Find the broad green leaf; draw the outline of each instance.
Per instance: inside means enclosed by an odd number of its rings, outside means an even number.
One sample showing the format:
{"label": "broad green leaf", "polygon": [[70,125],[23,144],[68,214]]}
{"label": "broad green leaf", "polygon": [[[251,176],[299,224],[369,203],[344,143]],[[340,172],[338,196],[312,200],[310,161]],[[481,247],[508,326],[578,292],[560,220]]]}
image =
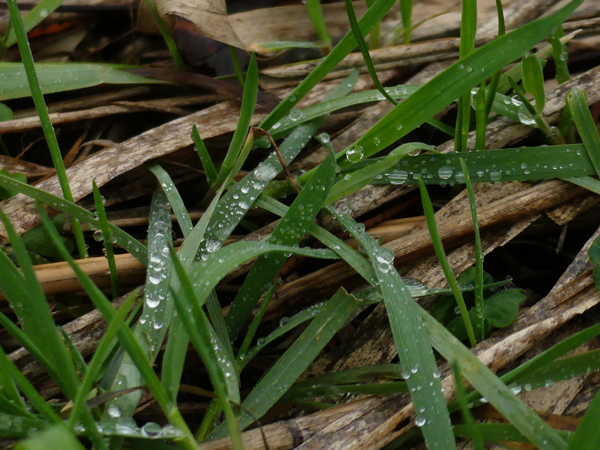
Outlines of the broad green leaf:
{"label": "broad green leaf", "polygon": [[499,328],[505,327],[511,324],[516,318],[518,313],[519,305],[525,298],[525,296],[522,292],[515,290],[508,290],[496,294],[484,302],[484,311],[486,320],[488,320],[492,326]]}

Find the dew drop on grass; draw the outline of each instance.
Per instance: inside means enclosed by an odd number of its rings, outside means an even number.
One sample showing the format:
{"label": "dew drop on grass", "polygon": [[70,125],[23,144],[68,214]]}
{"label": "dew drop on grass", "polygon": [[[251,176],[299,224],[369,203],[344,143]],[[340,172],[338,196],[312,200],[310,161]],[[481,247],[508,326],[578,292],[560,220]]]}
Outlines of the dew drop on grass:
{"label": "dew drop on grass", "polygon": [[316,135],[317,140],[321,142],[322,144],[326,144],[330,142],[330,136],[329,134],[324,132],[325,133],[322,133],[317,136]]}
{"label": "dew drop on grass", "polygon": [[438,174],[439,178],[443,180],[447,180],[452,177],[453,173],[453,168],[449,166],[441,166],[438,170]]}
{"label": "dew drop on grass", "polygon": [[375,137],[373,140],[375,146],[379,146],[381,142],[381,139],[379,137]]}
{"label": "dew drop on grass", "polygon": [[141,428],[142,434],[143,435],[149,437],[155,437],[159,436],[162,432],[162,428],[159,424],[152,422],[148,422]]}
{"label": "dew drop on grass", "polygon": [[282,317],[284,318],[281,318],[279,323],[280,327],[284,327],[288,325],[290,321],[291,320],[287,317]]}
{"label": "dew drop on grass", "polygon": [[95,241],[99,242],[103,241],[103,236],[101,230],[97,230],[93,232],[93,237]]}
{"label": "dew drop on grass", "polygon": [[357,147],[352,147],[347,151],[346,156],[347,160],[352,163],[356,163],[362,160],[364,156],[364,150],[362,146],[355,146]]}
{"label": "dew drop on grass", "polygon": [[113,418],[117,418],[121,417],[121,412],[118,406],[113,404],[109,406],[107,412],[109,417]]}
{"label": "dew drop on grass", "polygon": [[397,122],[395,126],[395,127],[397,131],[401,131],[403,127],[402,123],[398,122]]}
{"label": "dew drop on grass", "polygon": [[156,276],[157,275],[150,275],[148,278],[148,282],[151,284],[156,285],[160,283],[161,279],[160,275]]}
{"label": "dew drop on grass", "polygon": [[272,166],[268,164],[263,164],[255,169],[254,173],[254,177],[258,180],[264,182],[270,180],[278,174],[277,169]]}
{"label": "dew drop on grass", "polygon": [[294,108],[294,109],[291,110],[289,114],[289,118],[293,121],[297,121],[301,119],[302,119],[303,115],[302,111]]}
{"label": "dew drop on grass", "polygon": [[499,170],[492,170],[490,173],[490,177],[491,181],[496,182],[500,181],[502,177],[502,172]]}
{"label": "dew drop on grass", "polygon": [[418,427],[423,427],[427,422],[426,418],[419,416],[417,416],[415,420],[415,425]]}
{"label": "dew drop on grass", "polygon": [[146,298],[146,306],[151,309],[153,309],[159,306],[160,302],[161,301],[157,298]]}
{"label": "dew drop on grass", "polygon": [[519,98],[518,95],[513,95],[515,96],[511,97],[511,101],[514,106],[520,107],[523,103]]}
{"label": "dew drop on grass", "polygon": [[536,124],[535,118],[533,117],[525,105],[521,105],[519,108],[518,113],[518,117],[520,122],[525,125],[530,126],[535,126]]}
{"label": "dew drop on grass", "polygon": [[388,174],[388,179],[391,184],[395,185],[399,185],[405,183],[408,178],[408,173],[404,170],[394,170]]}

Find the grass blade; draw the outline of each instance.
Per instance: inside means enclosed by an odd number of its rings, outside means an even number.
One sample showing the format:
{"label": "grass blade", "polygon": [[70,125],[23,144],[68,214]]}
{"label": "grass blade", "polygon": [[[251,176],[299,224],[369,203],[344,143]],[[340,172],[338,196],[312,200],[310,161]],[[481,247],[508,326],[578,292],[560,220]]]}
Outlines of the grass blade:
{"label": "grass blade", "polygon": [[[64,198],[68,201],[73,202],[73,198],[59,146],[48,112],[37,75],[32,53],[29,44],[24,27],[23,21],[17,6],[16,0],[7,0],[7,5],[10,12],[11,22],[15,33],[24,67],[26,72],[29,86],[48,146]],[[86,244],[81,226],[76,218],[72,218],[71,223],[73,232],[81,258],[85,258],[88,256]]]}
{"label": "grass blade", "polygon": [[211,157],[202,139],[201,138],[196,126],[194,123],[192,131],[192,135],[201,163],[206,175],[208,181],[211,186],[216,182],[218,175]]}
{"label": "grass blade", "polygon": [[325,54],[329,53],[332,48],[331,38],[327,29],[327,26],[324,19],[320,0],[307,0],[306,4],[312,24],[318,36]]}
{"label": "grass blade", "polygon": [[412,18],[413,0],[400,0],[400,8],[403,27],[403,37],[404,35],[403,44],[409,44],[411,39],[412,23]]}
{"label": "grass blade", "polygon": [[425,186],[420,178],[419,182],[424,213],[431,238],[438,260],[458,305],[462,319],[464,323],[471,346],[475,346],[477,342],[471,322],[468,310],[463,297],[451,268],[446,257],[442,241],[438,232],[433,207],[429,195]]}
{"label": "grass blade", "polygon": [[419,313],[419,307],[410,294],[405,284],[394,267],[394,254],[389,248],[379,247],[375,241],[364,229],[364,225],[358,224],[348,215],[334,214],[341,223],[362,246],[368,254],[377,278],[377,286],[381,291],[388,314],[392,331],[403,371],[416,411],[415,425],[421,428],[428,448],[442,448],[449,449],[456,448],[445,398],[441,390],[440,378],[430,341]]}
{"label": "grass blade", "polygon": [[576,126],[589,157],[593,164],[597,174],[600,174],[600,135],[587,105],[587,96],[584,90],[574,88],[567,97],[567,102]]}
{"label": "grass blade", "polygon": [[469,437],[470,437],[474,450],[483,450],[485,449],[481,433],[476,426],[467,402],[465,389],[462,382],[460,367],[458,363],[453,366],[458,400],[465,423],[465,427]]}
{"label": "grass blade", "polygon": [[115,261],[112,243],[112,238],[108,221],[102,197],[94,180],[93,183],[93,193],[101,235],[105,250],[105,255],[107,259],[110,275],[111,287],[113,299],[118,298],[118,272]]}
{"label": "grass blade", "polygon": [[157,178],[165,194],[176,217],[184,237],[187,237],[193,228],[192,221],[181,197],[176,187],[168,173],[159,165],[153,165],[148,168]]}
{"label": "grass blade", "polygon": [[[257,418],[262,417],[283,395],[316,357],[325,346],[344,324],[358,305],[357,299],[340,289],[323,307],[321,311],[302,334],[265,375],[248,396],[242,404],[244,411],[241,418],[241,427],[245,428]],[[223,437],[225,429],[222,425],[212,433],[211,438]],[[246,411],[251,411],[254,417],[250,416]]]}
{"label": "grass blade", "polygon": [[230,145],[216,180],[216,183],[222,183],[228,176],[232,170],[239,156],[249,131],[250,123],[255,108],[258,91],[258,69],[255,56],[251,56],[244,86],[244,91],[239,120]]}
{"label": "grass blade", "polygon": [[162,36],[168,49],[175,64],[178,69],[183,71],[187,69],[179,50],[175,41],[171,35],[165,23],[158,12],[155,4],[148,0],[145,0],[147,5]]}
{"label": "grass blade", "polygon": [[565,44],[560,40],[564,37],[563,27],[559,26],[549,37],[552,47],[553,60],[555,64],[557,81],[561,84],[569,80],[570,76],[568,65],[568,53]]}

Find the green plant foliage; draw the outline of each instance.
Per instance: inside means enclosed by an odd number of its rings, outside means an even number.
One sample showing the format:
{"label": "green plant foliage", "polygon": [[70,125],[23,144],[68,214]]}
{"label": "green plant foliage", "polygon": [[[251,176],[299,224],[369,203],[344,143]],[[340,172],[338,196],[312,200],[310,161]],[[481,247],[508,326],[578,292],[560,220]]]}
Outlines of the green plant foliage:
{"label": "green plant foliage", "polygon": [[[493,328],[502,328],[511,324],[517,317],[519,305],[525,298],[524,294],[518,289],[500,290],[500,287],[484,289],[484,303],[485,331],[487,336]],[[463,341],[467,339],[467,335],[463,320],[456,314],[456,301],[451,294],[441,294],[431,311],[432,316],[447,327],[456,336]],[[463,289],[475,286],[476,272],[475,268],[471,267],[463,272],[457,279],[458,286]],[[475,298],[473,292],[463,291],[463,297],[468,309],[471,320],[475,322]],[[483,285],[493,284],[494,280],[488,273],[484,272]]]}

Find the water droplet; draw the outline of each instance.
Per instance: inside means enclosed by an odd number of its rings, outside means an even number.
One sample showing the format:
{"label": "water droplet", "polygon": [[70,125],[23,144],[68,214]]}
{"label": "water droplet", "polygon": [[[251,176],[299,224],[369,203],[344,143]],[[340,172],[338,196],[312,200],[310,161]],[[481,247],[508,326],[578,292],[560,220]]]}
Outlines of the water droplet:
{"label": "water droplet", "polygon": [[362,160],[364,156],[364,150],[362,146],[355,146],[357,147],[352,147],[347,151],[346,156],[347,160],[352,163],[356,163]]}
{"label": "water droplet", "polygon": [[530,126],[535,126],[536,124],[535,118],[533,117],[525,105],[521,105],[518,110],[518,117],[520,122],[525,125]]}
{"label": "water droplet", "polygon": [[494,169],[490,173],[490,177],[491,181],[496,182],[500,181],[502,176],[502,172],[503,171]]}
{"label": "water droplet", "polygon": [[278,172],[276,168],[268,164],[260,164],[254,171],[254,177],[258,180],[262,182],[269,181],[276,176]]}
{"label": "water droplet", "polygon": [[441,166],[438,170],[438,174],[439,178],[443,180],[447,180],[452,177],[453,172],[453,168],[449,166]]}
{"label": "water droplet", "polygon": [[391,184],[395,185],[399,185],[405,183],[408,178],[408,173],[404,170],[394,170],[388,174],[388,179]]}
{"label": "water droplet", "polygon": [[381,139],[379,137],[375,137],[373,140],[375,146],[379,146],[381,142]]}
{"label": "water droplet", "polygon": [[402,123],[398,122],[397,122],[395,126],[395,127],[397,131],[401,131],[403,127]]}
{"label": "water droplet", "polygon": [[288,325],[290,321],[291,320],[287,317],[282,317],[284,318],[281,318],[279,323],[280,327],[284,327]]}
{"label": "water droplet", "polygon": [[427,422],[426,418],[419,416],[417,416],[415,420],[415,425],[418,427],[423,427]]}
{"label": "water droplet", "polygon": [[157,298],[151,297],[153,298],[146,298],[145,302],[147,307],[151,309],[153,309],[159,306],[160,302],[161,301]]}
{"label": "water droplet", "polygon": [[151,284],[156,285],[160,283],[161,279],[162,279],[160,275],[150,275],[148,278],[148,282]]}
{"label": "water droplet", "polygon": [[330,135],[327,133],[322,133],[315,137],[323,144],[326,144],[330,142]]}
{"label": "water droplet", "polygon": [[513,95],[515,96],[511,97],[511,101],[514,106],[520,107],[523,103],[519,98],[518,95]]}
{"label": "water droplet", "polygon": [[162,431],[162,427],[158,424],[153,422],[147,422],[141,429],[143,435],[149,437],[155,437],[160,435]]}
{"label": "water droplet", "polygon": [[103,235],[101,230],[97,230],[93,232],[93,237],[95,241],[99,242],[103,241]]}
{"label": "water droplet", "polygon": [[474,69],[470,66],[467,66],[465,70],[466,70],[467,73],[471,73],[473,70]]}
{"label": "water droplet", "polygon": [[113,418],[117,418],[121,417],[121,412],[118,406],[117,405],[111,404],[108,408],[107,412],[109,417]]}
{"label": "water droplet", "polygon": [[303,115],[302,111],[294,108],[289,113],[289,118],[293,121],[297,121],[301,119],[302,119]]}

